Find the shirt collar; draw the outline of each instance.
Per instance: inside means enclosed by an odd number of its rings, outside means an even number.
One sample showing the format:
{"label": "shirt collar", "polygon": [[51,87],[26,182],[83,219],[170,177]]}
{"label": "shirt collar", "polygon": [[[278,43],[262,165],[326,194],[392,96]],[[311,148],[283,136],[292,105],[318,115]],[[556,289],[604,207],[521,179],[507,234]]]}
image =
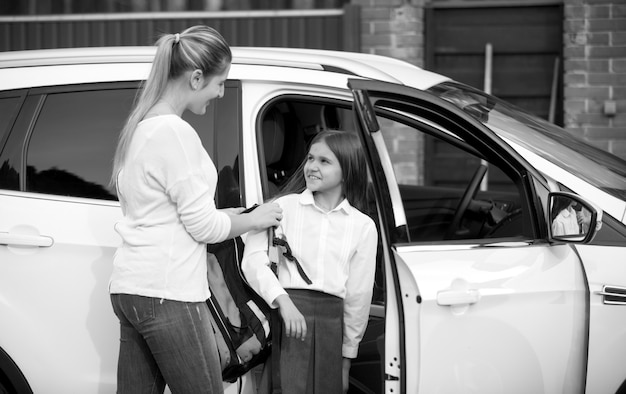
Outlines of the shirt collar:
{"label": "shirt collar", "polygon": [[[309,189],[305,189],[300,195],[299,202],[303,205],[312,205],[321,211],[321,208],[317,207],[314,200],[313,193]],[[346,213],[346,214],[350,214],[353,207],[351,206],[345,197],[339,204],[339,205],[329,212],[342,211]]]}

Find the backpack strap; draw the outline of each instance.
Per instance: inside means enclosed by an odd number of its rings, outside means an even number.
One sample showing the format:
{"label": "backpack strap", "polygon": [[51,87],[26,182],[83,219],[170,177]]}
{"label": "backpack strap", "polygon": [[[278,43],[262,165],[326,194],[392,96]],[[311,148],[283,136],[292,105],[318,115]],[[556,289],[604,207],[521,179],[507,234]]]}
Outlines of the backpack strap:
{"label": "backpack strap", "polygon": [[277,309],[273,309],[271,313],[272,338],[272,346],[270,358],[271,360],[271,394],[282,394],[280,367],[280,346],[282,331],[282,321],[279,313]]}
{"label": "backpack strap", "polygon": [[303,280],[310,285],[312,282],[295,256],[293,256],[292,251],[284,235],[281,237],[276,236],[273,228],[269,228],[269,244],[268,255],[270,259],[271,266],[275,274],[277,274],[277,269],[279,249],[278,247],[282,247],[285,250],[282,254],[287,260],[295,264],[297,270]]}
{"label": "backpack strap", "polygon": [[268,230],[268,255],[270,263],[270,267],[276,276],[278,276],[277,270],[278,266],[280,250],[274,242],[275,235],[274,228],[270,227]]}
{"label": "backpack strap", "polygon": [[[271,324],[272,342],[270,359],[271,363],[270,368],[271,374],[270,378],[271,382],[270,389],[271,394],[282,394],[280,371],[280,341],[282,333],[282,322],[278,308],[273,308],[271,312]],[[270,262],[270,266],[275,275],[277,275],[277,267],[279,259],[279,248],[273,241],[275,237],[274,228],[270,227],[268,230],[268,255]]]}
{"label": "backpack strap", "polygon": [[[295,256],[293,256],[292,251],[285,237],[277,237],[273,227],[268,228],[268,255],[270,262],[270,267],[276,276],[281,252],[286,259],[296,265],[297,270],[304,281],[308,284],[312,284],[312,282]],[[282,394],[280,371],[280,342],[282,331],[282,321],[278,309],[273,308],[271,314],[272,349],[271,357],[271,390],[272,394]],[[279,249],[283,248],[284,252]]]}

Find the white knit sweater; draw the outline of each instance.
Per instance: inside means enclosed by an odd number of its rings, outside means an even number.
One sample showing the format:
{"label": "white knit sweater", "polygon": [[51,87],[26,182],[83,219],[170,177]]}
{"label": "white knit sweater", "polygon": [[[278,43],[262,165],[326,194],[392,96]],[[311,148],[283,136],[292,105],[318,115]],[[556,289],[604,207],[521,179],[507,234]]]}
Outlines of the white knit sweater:
{"label": "white knit sweater", "polygon": [[217,171],[194,129],[177,115],[163,115],[144,120],[138,126],[130,146],[126,163],[117,178],[118,192],[124,218],[114,226],[123,241],[116,253],[109,287],[110,293],[123,293],[190,302],[205,301],[210,295],[207,282],[206,243],[215,243],[224,240],[230,232],[231,224],[229,217],[216,209],[214,198],[217,180]]}

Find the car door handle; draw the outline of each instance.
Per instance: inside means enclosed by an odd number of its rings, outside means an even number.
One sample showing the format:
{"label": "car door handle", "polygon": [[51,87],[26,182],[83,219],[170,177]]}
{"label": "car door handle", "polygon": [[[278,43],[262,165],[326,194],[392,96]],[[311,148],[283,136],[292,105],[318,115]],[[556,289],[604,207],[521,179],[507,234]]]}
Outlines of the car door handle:
{"label": "car door handle", "polygon": [[39,235],[12,234],[5,232],[0,232],[0,244],[6,245],[17,246],[26,246],[45,247],[49,247],[53,245],[54,241],[52,237]]}
{"label": "car door handle", "polygon": [[479,301],[480,297],[480,294],[478,290],[469,289],[467,290],[449,290],[439,291],[437,294],[437,303],[442,306],[466,305],[473,304]]}
{"label": "car door handle", "polygon": [[626,288],[617,286],[604,285],[602,291],[597,291],[593,293],[603,296],[603,304],[614,305],[626,305]]}

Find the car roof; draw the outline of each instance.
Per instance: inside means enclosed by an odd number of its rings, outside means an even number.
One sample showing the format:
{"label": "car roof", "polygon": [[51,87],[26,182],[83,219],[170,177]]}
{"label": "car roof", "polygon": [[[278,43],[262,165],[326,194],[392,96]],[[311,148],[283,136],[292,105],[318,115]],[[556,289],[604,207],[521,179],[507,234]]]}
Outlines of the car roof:
{"label": "car roof", "polygon": [[[377,55],[351,52],[295,48],[259,47],[232,47],[234,65],[279,66],[332,72],[407,85],[423,90],[450,79],[441,75],[427,71],[401,60]],[[156,51],[155,46],[125,46],[123,47],[92,47],[11,51],[0,53],[0,69],[65,65],[76,65],[114,63],[151,63]]]}

